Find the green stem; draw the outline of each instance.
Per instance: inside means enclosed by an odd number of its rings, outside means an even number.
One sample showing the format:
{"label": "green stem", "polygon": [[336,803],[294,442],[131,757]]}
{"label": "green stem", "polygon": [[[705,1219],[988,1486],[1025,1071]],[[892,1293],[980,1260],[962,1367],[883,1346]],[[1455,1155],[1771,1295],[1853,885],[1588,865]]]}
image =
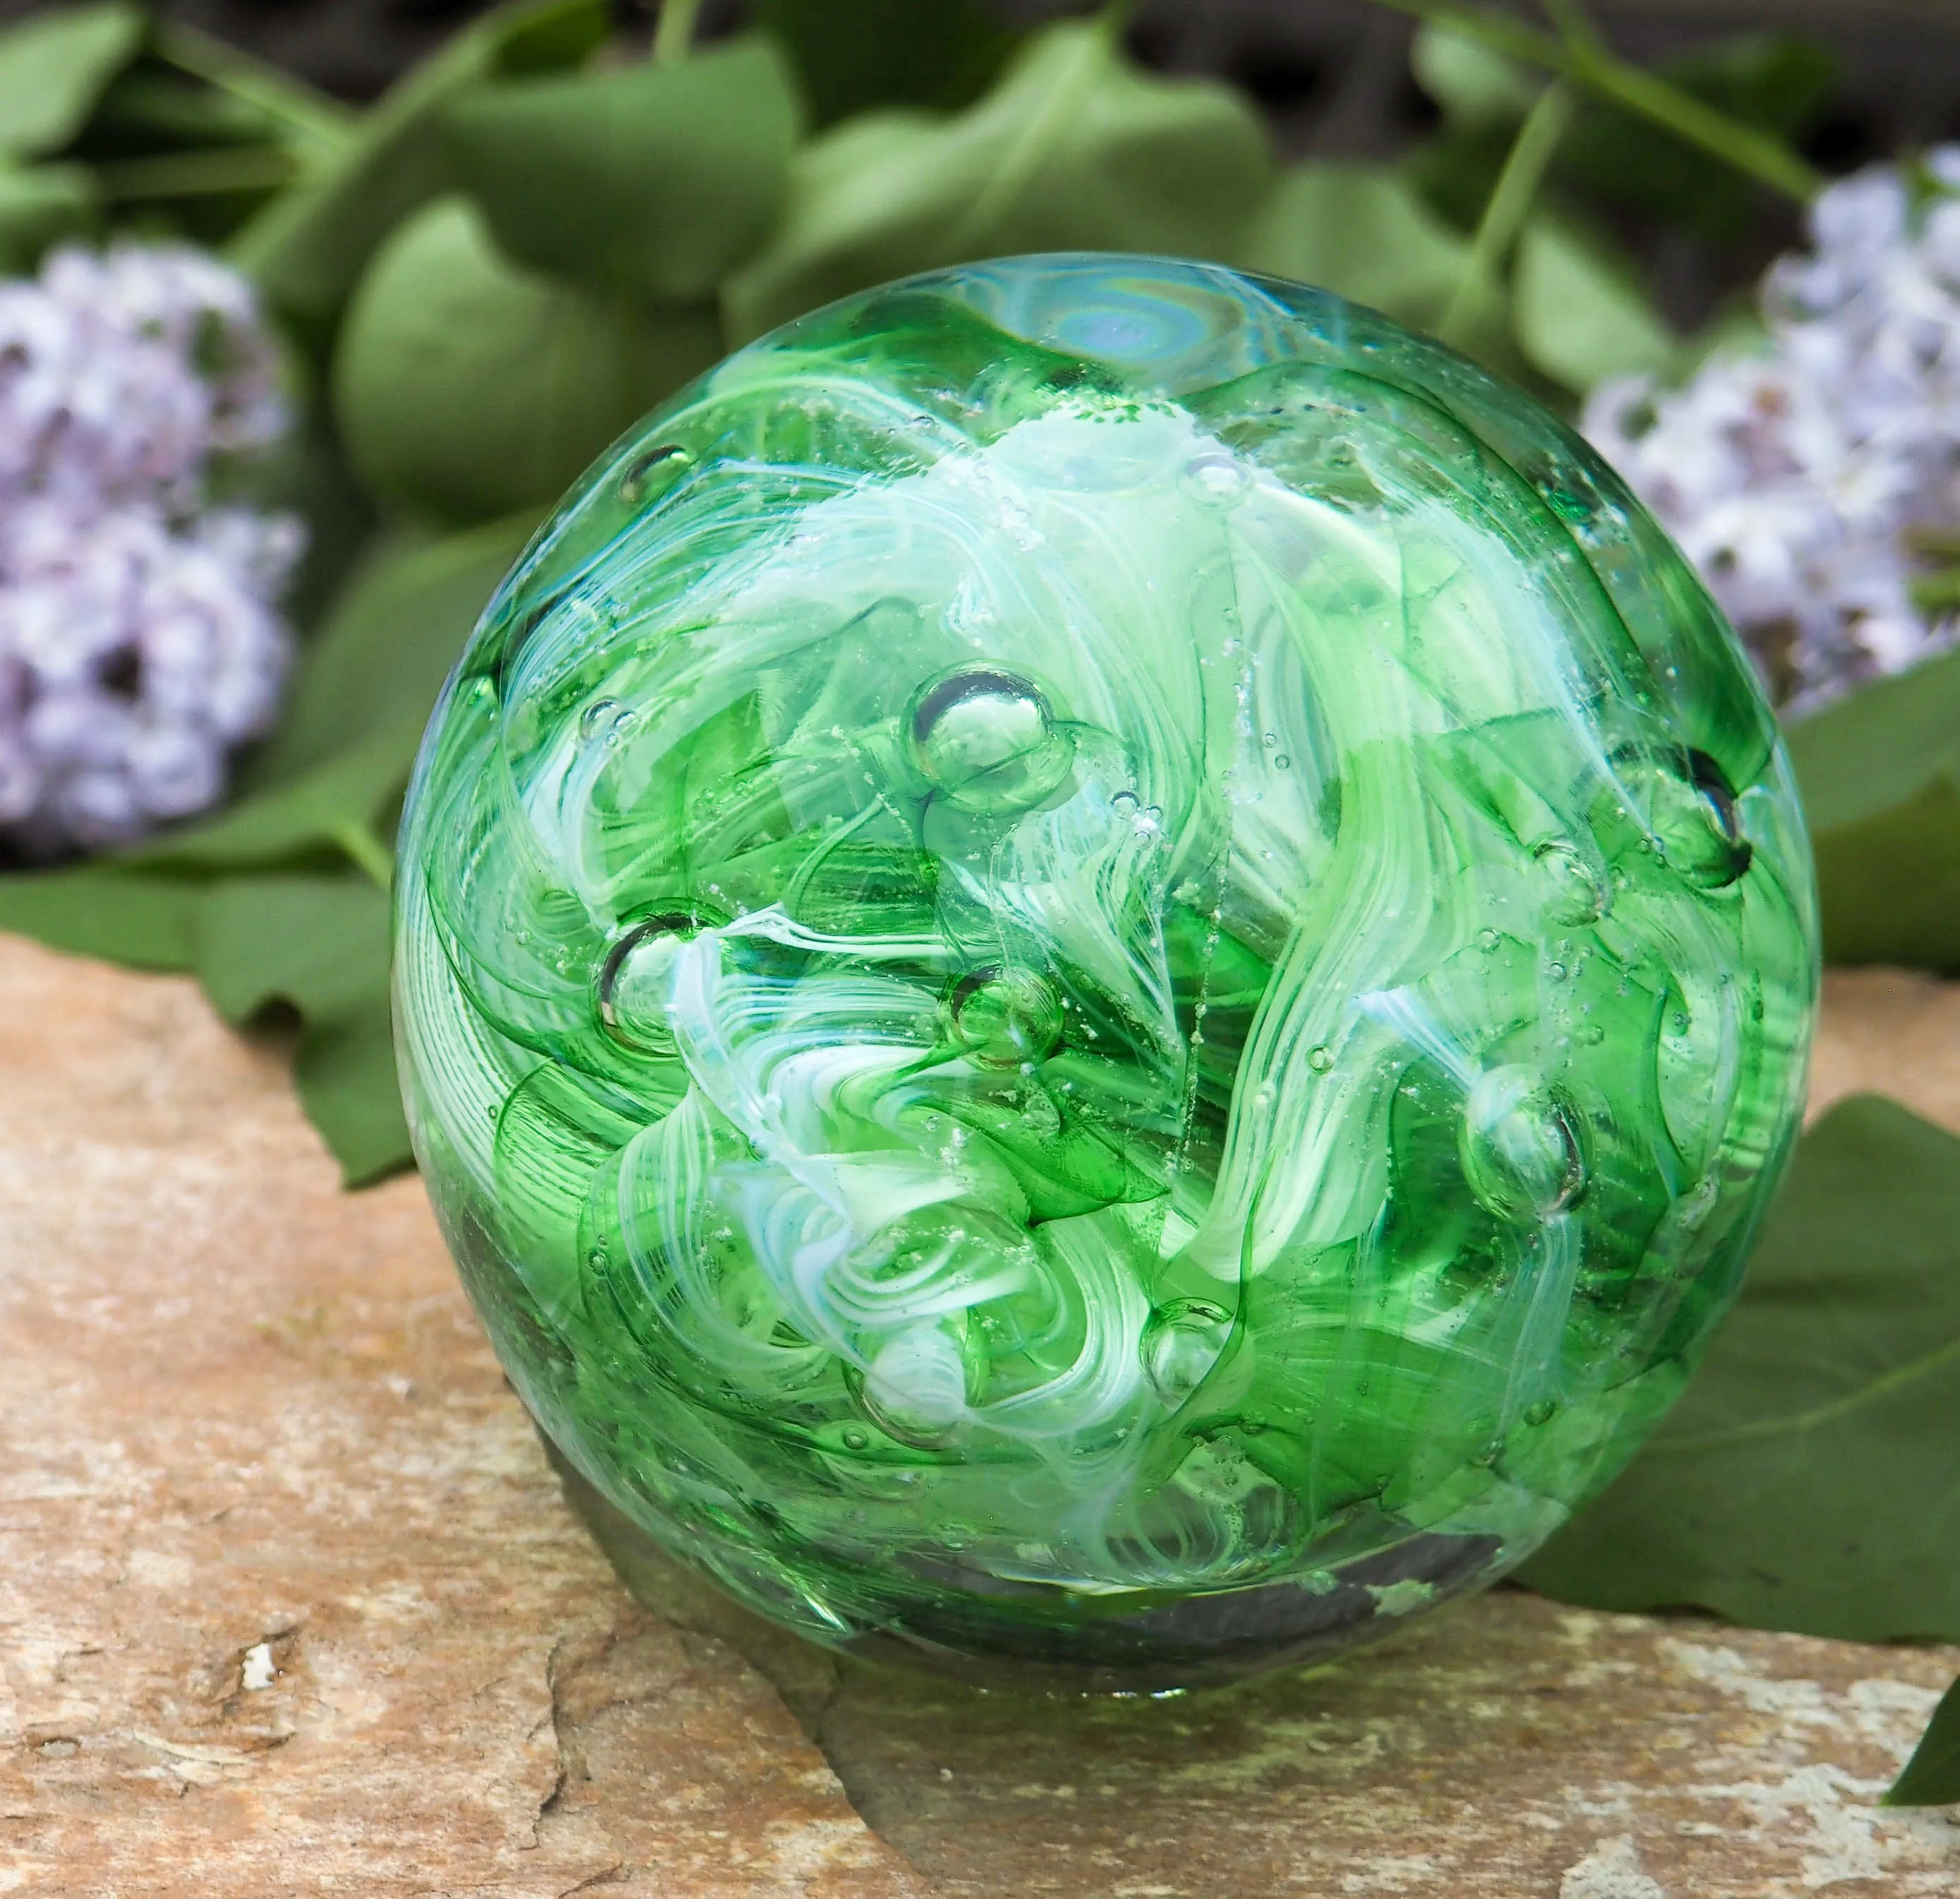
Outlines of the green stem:
{"label": "green stem", "polygon": [[216,38],[191,27],[160,22],[153,28],[151,45],[157,57],[171,66],[253,106],[310,143],[327,149],[338,149],[347,140],[358,115],[339,101]]}
{"label": "green stem", "polygon": [[1902,536],[1910,551],[1923,557],[1960,565],[1960,530],[1929,525],[1908,526]]}
{"label": "green stem", "polygon": [[1455,291],[1436,332],[1444,342],[1459,344],[1480,301],[1499,279],[1505,260],[1516,243],[1557,150],[1571,122],[1576,101],[1567,87],[1554,82],[1539,96],[1522,125],[1484,210]]}
{"label": "green stem", "polygon": [[1960,609],[1960,568],[1952,568],[1917,577],[1911,581],[1909,591],[1915,606],[1928,617],[1943,617]]}
{"label": "green stem", "polygon": [[1824,187],[1825,177],[1778,138],[1740,123],[1640,67],[1606,55],[1583,56],[1574,78],[1605,98],[1639,114],[1802,204],[1809,202]]}
{"label": "green stem", "polygon": [[701,0],[662,0],[651,51],[654,63],[660,65],[674,65],[685,60],[691,49]]}
{"label": "green stem", "polygon": [[1801,202],[1808,202],[1822,186],[1824,177],[1777,138],[1733,119],[1668,81],[1622,59],[1594,37],[1564,41],[1508,15],[1456,0],[1376,0],[1376,3],[1472,38],[1522,62],[1551,72],[1583,90],[1657,124],[1739,170]]}
{"label": "green stem", "polygon": [[391,889],[396,867],[393,852],[368,824],[350,819],[335,827],[332,835],[348,858],[385,892]]}
{"label": "green stem", "polygon": [[1545,12],[1560,37],[1570,46],[1584,46],[1599,52],[1606,50],[1603,39],[1580,0],[1540,0]]}
{"label": "green stem", "polygon": [[113,203],[269,190],[288,183],[304,168],[291,151],[282,146],[261,146],[177,154],[101,164],[96,168],[96,183],[103,199]]}

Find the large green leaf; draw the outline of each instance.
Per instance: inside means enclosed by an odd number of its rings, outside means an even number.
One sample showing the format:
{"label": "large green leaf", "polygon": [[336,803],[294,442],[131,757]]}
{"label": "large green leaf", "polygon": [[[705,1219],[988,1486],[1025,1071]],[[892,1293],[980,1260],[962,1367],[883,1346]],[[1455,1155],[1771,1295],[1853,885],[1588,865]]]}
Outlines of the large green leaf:
{"label": "large green leaf", "polygon": [[1960,1468],[1952,1440],[1960,1411],[1960,1140],[1886,1100],[1866,1096],[1833,1109],[1803,1140],[1784,1191],[1773,1209],[1741,1297],[1680,1404],[1627,1471],[1520,1573],[1529,1586],[1564,1600],[1615,1611],[1698,1607],[1745,1624],[1867,1641],[1908,1638],[1960,1639]]}
{"label": "large green leaf", "polygon": [[212,816],[167,833],[132,854],[126,861],[146,867],[204,874],[290,864],[341,848],[348,829],[371,829],[385,816],[401,792],[439,688],[497,584],[520,552],[536,517],[525,514],[432,542],[396,541],[358,571],[310,647],[282,730],[245,778],[246,796]]}
{"label": "large green leaf", "polygon": [[218,461],[210,469],[208,488],[213,501],[266,512],[296,514],[305,523],[307,533],[304,554],[281,599],[282,612],[288,622],[308,642],[345,587],[349,574],[376,538],[375,510],[346,464],[323,403],[310,403],[297,425],[262,451]]}
{"label": "large green leaf", "polygon": [[756,0],[752,14],[791,49],[817,124],[826,126],[864,110],[896,105],[956,110],[971,103],[994,78],[1020,37],[978,0]]}
{"label": "large green leaf", "polygon": [[33,270],[50,243],[88,229],[95,213],[95,197],[91,173],[79,164],[50,164],[21,167],[0,163],[0,275],[24,274]]}
{"label": "large green leaf", "polygon": [[1411,43],[1410,61],[1412,75],[1452,124],[1460,128],[1516,127],[1528,113],[1545,83],[1542,75],[1532,73],[1479,40],[1431,21],[1420,26]]}
{"label": "large green leaf", "polygon": [[0,873],[0,929],[27,936],[58,949],[150,970],[181,972],[196,965],[200,888],[170,876],[142,874],[97,863],[47,872]]}
{"label": "large green leaf", "polygon": [[212,886],[201,910],[197,972],[214,1004],[230,1022],[247,1025],[279,1004],[297,1011],[302,1025],[294,1058],[294,1080],[309,1115],[341,1163],[348,1185],[361,1185],[406,1165],[412,1158],[396,1083],[390,1013],[388,897],[358,873],[336,876],[239,878]]}
{"label": "large green leaf", "polygon": [[144,33],[144,11],[133,5],[100,4],[50,8],[0,29],[0,159],[34,157],[58,152],[76,136],[115,74],[136,55]]}
{"label": "large green leaf", "polygon": [[1508,285],[1490,281],[1465,282],[1472,254],[1468,240],[1437,215],[1405,173],[1396,169],[1337,161],[1313,161],[1292,169],[1270,196],[1245,240],[1242,259],[1251,269],[1319,285],[1376,308],[1418,329],[1433,329],[1454,307],[1450,341],[1500,375],[1527,380],[1532,374],[1513,339]]}
{"label": "large green leaf", "polygon": [[1960,1803],[1960,1680],[1956,1680],[1938,1705],[1925,1735],[1881,1804],[1890,1806],[1936,1805]]}
{"label": "large green leaf", "polygon": [[49,873],[0,875],[0,928],[33,937],[52,946],[147,969],[196,972],[218,1010],[235,1024],[253,1023],[275,1004],[291,1007],[301,1019],[294,1074],[304,1106],[340,1162],[350,1186],[397,1169],[411,1159],[395,1081],[390,1019],[388,897],[359,873],[308,877],[239,878],[215,883],[129,871],[97,863]]}
{"label": "large green leaf", "polygon": [[524,0],[496,9],[453,37],[390,91],[338,151],[304,182],[277,197],[231,241],[232,259],[253,276],[272,303],[318,334],[330,326],[373,253],[401,219],[452,185],[441,119],[450,103],[471,86],[501,76],[558,70],[576,65],[603,42],[610,26],[606,0]]}
{"label": "large green leaf", "polygon": [[294,1077],[304,1107],[340,1163],[350,1186],[398,1169],[412,1159],[395,1081],[389,997],[389,905],[387,894],[360,873],[204,880],[95,863],[50,873],[0,875],[0,926],[61,949],[145,969],[196,972],[218,1011],[234,1024],[253,1023],[277,1004],[291,1008],[301,1019]]}
{"label": "large green leaf", "polygon": [[[1710,163],[1706,154],[1646,119],[1608,107],[1596,106],[1583,115],[1561,150],[1559,175],[1603,203],[1653,212],[1716,241],[1734,241],[1745,233],[1759,215],[1759,189],[1739,172]],[[1723,40],[1661,64],[1656,70],[1679,88],[1742,124],[1791,140],[1814,124],[1831,92],[1835,65],[1830,52],[1807,42],[1780,34],[1755,33]]]}
{"label": "large green leaf", "polygon": [[1825,957],[1834,963],[1892,962],[1960,972],[1960,653],[1940,657],[1905,674],[1878,682],[1793,726],[1789,738],[1818,862]]}
{"label": "large green leaf", "polygon": [[1519,241],[1512,286],[1513,322],[1519,347],[1534,369],[1582,396],[1611,376],[1659,373],[1676,355],[1676,340],[1624,263],[1564,218],[1541,212],[1527,224]]}
{"label": "large green leaf", "polygon": [[447,119],[457,180],[477,200],[501,249],[519,262],[673,303],[711,297],[720,281],[757,243],[778,209],[798,129],[799,106],[781,54],[768,39],[756,36],[722,43],[671,67],[643,62],[622,69],[503,82],[479,87],[458,101]]}
{"label": "large green leaf", "polygon": [[1249,103],[1230,88],[1208,81],[1164,80],[1144,73],[1125,56],[1107,21],[1055,24],[1030,40],[991,93],[966,112],[947,119],[899,111],[865,115],[813,142],[793,164],[790,199],[774,236],[724,288],[724,308],[738,340],[869,284],[939,266],[1012,253],[1077,249],[1131,250],[1236,259],[1273,178],[1265,128]]}
{"label": "large green leaf", "polygon": [[311,861],[324,854],[371,853],[374,829],[398,794],[418,736],[415,719],[406,705],[390,726],[362,737],[310,769],[221,808],[215,814],[161,835],[118,860],[140,868],[207,874]]}
{"label": "large green leaf", "polygon": [[[1651,120],[1586,96],[1560,145],[1551,177],[1599,206],[1645,213],[1706,239],[1734,243],[1761,216],[1761,188],[1741,171],[1718,163]],[[1443,108],[1443,125],[1411,155],[1411,169],[1430,200],[1468,227],[1488,199],[1525,115],[1544,87],[1545,78],[1470,38],[1433,26],[1417,34],[1411,61],[1418,80]],[[1812,124],[1830,90],[1831,59],[1815,46],[1781,35],[1752,33],[1717,41],[1656,65],[1656,73],[1678,90],[1754,132],[1788,142]]]}
{"label": "large green leaf", "polygon": [[81,151],[89,159],[114,161],[182,151],[205,151],[278,142],[282,128],[271,115],[235,93],[219,90],[146,57],[124,70],[104,89],[82,137]]}
{"label": "large green leaf", "polygon": [[[367,1185],[413,1166],[415,1158],[402,1108],[388,994],[384,987],[374,991],[368,1006],[346,1016],[307,1025],[294,1058],[294,1080],[304,1108],[342,1166],[344,1183],[351,1188]],[[385,976],[386,964],[379,964],[377,971]]]}
{"label": "large green leaf", "polygon": [[712,308],[648,312],[622,293],[607,297],[510,263],[496,247],[472,201],[457,195],[436,201],[405,223],[376,256],[349,310],[334,367],[334,407],[350,463],[375,495],[438,520],[478,520],[553,501],[600,451],[658,399],[716,359],[721,342]]}
{"label": "large green leaf", "polygon": [[1269,198],[1245,241],[1244,262],[1252,269],[1330,289],[1418,328],[1433,326],[1461,281],[1470,253],[1468,242],[1434,214],[1408,182],[1393,169],[1350,162],[1322,160],[1291,169]]}
{"label": "large green leaf", "polygon": [[390,729],[406,715],[420,729],[478,616],[539,523],[536,511],[527,511],[433,540],[402,531],[385,538],[352,574],[310,647],[281,727],[255,768],[253,784],[288,781],[379,730]]}

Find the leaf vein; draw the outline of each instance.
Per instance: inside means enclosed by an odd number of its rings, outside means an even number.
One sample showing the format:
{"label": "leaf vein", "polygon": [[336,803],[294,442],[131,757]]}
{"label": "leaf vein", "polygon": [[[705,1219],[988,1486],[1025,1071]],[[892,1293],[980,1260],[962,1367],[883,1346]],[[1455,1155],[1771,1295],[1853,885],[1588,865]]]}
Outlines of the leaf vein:
{"label": "leaf vein", "polygon": [[1960,1364],[1960,1337],[1932,1352],[1896,1367],[1840,1398],[1802,1411],[1752,1421],[1724,1430],[1656,1439],[1650,1448],[1656,1453],[1674,1453],[1815,1429],[1853,1412],[1896,1388],[1931,1375],[1949,1363]]}

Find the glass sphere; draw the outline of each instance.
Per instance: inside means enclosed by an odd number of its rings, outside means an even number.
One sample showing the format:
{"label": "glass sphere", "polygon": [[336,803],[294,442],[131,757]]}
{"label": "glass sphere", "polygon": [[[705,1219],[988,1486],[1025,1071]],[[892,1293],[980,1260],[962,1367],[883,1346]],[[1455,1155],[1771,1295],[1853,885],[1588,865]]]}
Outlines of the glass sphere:
{"label": "glass sphere", "polygon": [[498,1351],[546,1434],[614,1512],[752,1607],[820,1641],[877,1655],[1112,1687],[1189,1684],[1349,1645],[1516,1564],[1617,1470],[1675,1398],[1730,1296],[1798,1118],[1817,975],[1812,870],[1786,759],[1744,657],[1683,559],[1592,452],[1531,399],[1378,316],[1312,289],[1186,262],[1068,255],[918,277],[838,303],[735,352],[602,459],[541,532],[485,613],[434,714],[404,819],[396,950],[402,1070],[418,1149],[438,1214]]}

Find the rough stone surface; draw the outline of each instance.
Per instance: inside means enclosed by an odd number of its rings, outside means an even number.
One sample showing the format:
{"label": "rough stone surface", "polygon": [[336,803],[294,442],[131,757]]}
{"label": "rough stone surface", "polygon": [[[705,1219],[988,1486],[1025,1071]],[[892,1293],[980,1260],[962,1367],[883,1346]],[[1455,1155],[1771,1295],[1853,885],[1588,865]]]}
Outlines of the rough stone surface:
{"label": "rough stone surface", "polygon": [[[1960,1814],[1880,1812],[1874,1805],[1960,1656],[1737,1632],[1701,1621],[1585,1614],[1503,1589],[1333,1668],[1172,1702],[1042,1702],[846,1669],[745,1619],[678,1573],[642,1577],[667,1614],[635,1609],[569,1512],[459,1292],[415,1181],[349,1197],[293,1104],[278,1053],[230,1036],[186,983],[129,975],[0,940],[0,1894],[252,1896],[806,1895],[807,1899],[948,1899],[1007,1892],[1157,1899],[1290,1893],[1505,1899],[1757,1899],[1758,1894],[1946,1895],[1960,1888]],[[1869,973],[1833,981],[1818,1073],[1819,1099],[1876,1084],[1960,1127],[1960,989]]]}
{"label": "rough stone surface", "polygon": [[1813,1057],[1809,1110],[1813,1117],[1835,1101],[1852,1093],[1869,1091],[1889,1094],[1925,1118],[1960,1131],[1960,981],[1944,981],[1918,972],[1876,968],[1830,972],[1825,978],[1824,1007]]}
{"label": "rough stone surface", "polygon": [[4,940],[0,953],[0,1892],[119,1899],[128,1894],[558,1896],[590,1885],[632,1894],[905,1895],[927,1888],[864,1824],[772,1687],[715,1640],[651,1621],[632,1607],[571,1516],[466,1307],[413,1179],[350,1197],[294,1105],[278,1054],[234,1039],[186,983],[138,978]]}

